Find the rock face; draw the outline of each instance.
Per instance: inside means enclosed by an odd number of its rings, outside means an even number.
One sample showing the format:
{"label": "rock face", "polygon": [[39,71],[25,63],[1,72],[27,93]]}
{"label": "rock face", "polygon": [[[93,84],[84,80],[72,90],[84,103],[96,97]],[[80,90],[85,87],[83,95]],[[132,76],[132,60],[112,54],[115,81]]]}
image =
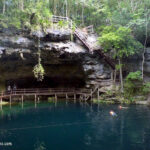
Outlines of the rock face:
{"label": "rock face", "polygon": [[[52,30],[48,29],[45,33],[40,31],[31,33],[26,32],[22,32],[12,28],[10,29],[0,29],[0,88],[3,89],[9,84],[12,85],[16,83],[19,88],[32,87],[90,87],[101,82],[106,80],[110,80],[111,76],[111,71],[109,67],[103,60],[100,56],[95,53],[91,55],[85,47],[77,39],[71,40],[72,35],[71,31],[57,30]],[[33,67],[37,64],[37,60],[38,38],[40,38],[40,44],[42,63],[45,69],[46,74],[43,82],[37,82],[33,75]],[[130,59],[126,60],[126,67],[128,71],[134,71],[141,70],[142,58],[140,55],[136,55]],[[150,81],[150,48],[147,48],[145,55],[144,73],[146,81]],[[92,43],[92,45],[97,46],[96,42],[97,43],[95,35],[92,35],[87,38],[88,43]]]}
{"label": "rock face", "polygon": [[[30,34],[26,34],[19,32],[15,32],[10,29],[4,30],[0,30],[0,85],[3,90],[7,85],[17,84],[18,88],[37,87],[89,87],[100,82],[104,79],[110,79],[110,70],[106,63],[98,55],[94,54],[90,54],[79,41],[75,40],[76,41],[70,41],[71,37],[71,32],[69,31],[48,30],[46,33],[41,32],[37,32]],[[33,75],[33,68],[37,63],[37,42],[39,37],[40,39],[40,44],[42,63],[45,69],[46,74],[43,82],[37,82]],[[88,40],[92,43],[97,42],[92,35]]]}
{"label": "rock face", "polygon": [[[126,64],[126,68],[128,71],[129,73],[130,71],[133,72],[139,70],[141,70],[142,66],[142,58],[143,60],[142,55],[141,53],[139,54],[138,54],[129,58],[130,59],[125,60]],[[144,69],[144,78],[146,82],[149,82],[150,80],[150,48],[147,48],[145,54]]]}
{"label": "rock face", "polygon": [[[111,71],[109,67],[103,60],[100,56],[95,53],[91,55],[86,48],[76,39],[72,41],[70,40],[72,35],[71,31],[57,30],[53,30],[48,29],[45,33],[40,31],[31,33],[26,32],[22,32],[12,28],[10,29],[0,29],[0,88],[3,89],[9,84],[11,85],[16,84],[19,88],[32,87],[90,87],[96,84],[99,84],[106,80],[110,81],[111,75]],[[40,38],[40,44],[42,63],[45,69],[46,74],[43,82],[37,82],[33,75],[33,67],[37,64],[37,60],[38,38]],[[142,58],[140,55],[136,55],[130,59],[126,60],[126,67],[128,71],[134,71],[141,70]],[[150,81],[150,48],[147,48],[145,55],[144,73],[146,81]],[[95,35],[92,35],[87,38],[88,43],[92,43],[92,45],[96,46],[96,39]]]}
{"label": "rock face", "polygon": [[150,48],[148,48],[146,49],[145,58],[144,71],[144,72],[146,76],[148,81],[150,81],[149,76],[150,78]]}

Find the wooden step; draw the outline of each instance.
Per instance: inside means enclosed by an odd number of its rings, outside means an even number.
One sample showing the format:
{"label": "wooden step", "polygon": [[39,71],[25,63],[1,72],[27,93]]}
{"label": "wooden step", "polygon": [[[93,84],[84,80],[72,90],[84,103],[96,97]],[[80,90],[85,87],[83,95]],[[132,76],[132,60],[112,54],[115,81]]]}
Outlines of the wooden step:
{"label": "wooden step", "polygon": [[[114,70],[115,69],[115,65],[112,59],[107,56],[99,49],[98,51],[97,49],[98,54],[103,57],[103,58],[107,63],[107,65],[108,63],[110,67]],[[90,47],[90,45],[85,41],[86,40],[81,37],[83,36],[80,36],[80,34],[78,30],[77,29],[74,33],[76,37],[80,40],[89,51],[89,52],[93,52],[94,51],[92,47]]]}

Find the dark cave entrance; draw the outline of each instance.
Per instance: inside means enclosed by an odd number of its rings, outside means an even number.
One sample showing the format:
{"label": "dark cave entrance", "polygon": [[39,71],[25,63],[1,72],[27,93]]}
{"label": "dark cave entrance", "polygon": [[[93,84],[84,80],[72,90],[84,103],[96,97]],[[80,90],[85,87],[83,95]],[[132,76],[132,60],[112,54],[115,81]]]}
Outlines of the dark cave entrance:
{"label": "dark cave entrance", "polygon": [[[86,78],[85,73],[81,64],[73,63],[75,64],[66,64],[48,65],[44,66],[46,73],[46,74],[43,81],[41,82],[36,80],[38,79],[34,78],[33,74],[25,77],[21,77],[13,79],[13,78],[6,80],[6,88],[10,85],[12,89],[15,84],[19,89],[22,88],[81,88],[85,87],[86,83]],[[30,66],[29,72],[33,72],[32,71]],[[15,77],[15,73],[14,71],[14,75]]]}
{"label": "dark cave entrance", "polygon": [[38,81],[33,77],[28,77],[26,78],[14,79],[13,81],[13,79],[6,81],[6,87],[10,86],[9,85],[13,88],[14,85],[18,86],[16,87],[19,88],[81,88],[85,86],[85,80],[83,78],[73,77],[68,78],[60,77],[45,77],[43,81],[42,82]]}

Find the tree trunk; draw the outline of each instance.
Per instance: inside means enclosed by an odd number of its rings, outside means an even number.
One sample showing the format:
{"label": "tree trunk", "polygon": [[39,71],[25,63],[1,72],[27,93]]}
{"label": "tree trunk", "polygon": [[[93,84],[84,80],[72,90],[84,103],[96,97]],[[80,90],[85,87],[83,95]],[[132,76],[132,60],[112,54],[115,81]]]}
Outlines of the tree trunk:
{"label": "tree trunk", "polygon": [[146,47],[148,34],[147,30],[148,26],[148,22],[147,13],[146,16],[146,23],[145,30],[146,28],[145,33],[145,37],[144,48],[142,56],[143,60],[142,61],[142,70],[141,68],[142,72],[142,79],[144,79],[144,69],[145,57]]}
{"label": "tree trunk", "polygon": [[114,78],[113,81],[115,85],[116,82],[116,68],[114,71]]}
{"label": "tree trunk", "polygon": [[65,3],[63,3],[63,16],[65,16]]}
{"label": "tree trunk", "polygon": [[5,0],[3,0],[3,14],[5,14],[6,7]]}
{"label": "tree trunk", "polygon": [[24,0],[21,0],[20,8],[23,12],[24,8]]}
{"label": "tree trunk", "polygon": [[125,91],[124,90],[123,87],[123,81],[122,68],[121,60],[119,58],[119,62],[120,72],[120,78],[121,88],[121,92]]}
{"label": "tree trunk", "polygon": [[66,3],[66,17],[68,17],[68,5],[67,0],[65,1]]}
{"label": "tree trunk", "polygon": [[144,67],[145,59],[145,55],[146,47],[144,45],[144,48],[142,56],[142,70],[141,68],[142,72],[142,79],[144,79]]}
{"label": "tree trunk", "polygon": [[56,14],[57,12],[57,7],[56,9],[57,4],[56,0],[53,0],[53,14],[56,15],[58,14]]}
{"label": "tree trunk", "polygon": [[82,25],[84,25],[84,3],[82,1],[82,16],[81,14],[82,18]]}

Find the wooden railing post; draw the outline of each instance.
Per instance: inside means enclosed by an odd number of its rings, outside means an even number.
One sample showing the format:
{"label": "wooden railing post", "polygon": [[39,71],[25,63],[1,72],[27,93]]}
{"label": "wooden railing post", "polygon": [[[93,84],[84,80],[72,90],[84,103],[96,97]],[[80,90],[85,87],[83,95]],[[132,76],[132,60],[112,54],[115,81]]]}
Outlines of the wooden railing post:
{"label": "wooden railing post", "polygon": [[1,108],[2,106],[2,98],[0,99],[1,101]]}
{"label": "wooden railing post", "polygon": [[98,87],[97,99],[99,100],[99,89]]}
{"label": "wooden railing post", "polygon": [[94,28],[92,24],[92,33],[94,33]]}
{"label": "wooden railing post", "polygon": [[112,69],[111,74],[111,80],[113,80],[114,76],[114,71]]}
{"label": "wooden railing post", "polygon": [[93,90],[91,88],[91,101],[93,97]]}
{"label": "wooden railing post", "polygon": [[12,99],[11,94],[9,98],[10,104],[11,107]]}

